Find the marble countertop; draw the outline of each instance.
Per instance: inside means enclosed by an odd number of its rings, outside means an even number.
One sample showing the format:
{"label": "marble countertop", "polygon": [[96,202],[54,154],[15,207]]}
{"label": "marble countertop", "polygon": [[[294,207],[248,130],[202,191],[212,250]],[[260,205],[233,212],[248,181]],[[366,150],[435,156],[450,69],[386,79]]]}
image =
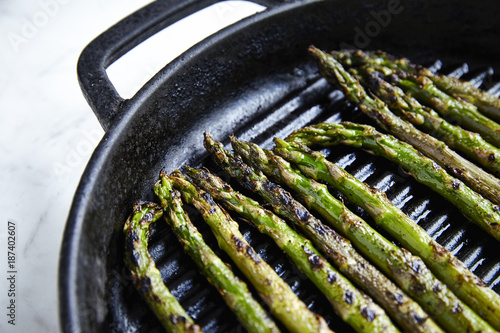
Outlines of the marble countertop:
{"label": "marble countertop", "polygon": [[[42,0],[0,1],[0,29],[2,36],[0,40],[0,171],[0,309],[0,332],[59,332],[58,285],[59,254],[62,237],[73,196],[85,167],[104,133],[101,127],[81,93],[76,74],[76,65],[80,53],[91,40],[113,24],[151,1],[118,0],[98,1]],[[160,68],[191,45],[228,24],[264,8],[253,4],[238,2],[223,2],[205,11],[196,18],[196,24],[185,25],[181,22],[159,34],[158,40],[168,40],[168,49],[159,47],[164,44],[156,42],[157,53],[138,48],[109,68],[108,74],[122,96],[129,97]],[[8,315],[11,302],[15,303],[14,322]],[[148,59],[152,53],[163,55],[158,59]]]}

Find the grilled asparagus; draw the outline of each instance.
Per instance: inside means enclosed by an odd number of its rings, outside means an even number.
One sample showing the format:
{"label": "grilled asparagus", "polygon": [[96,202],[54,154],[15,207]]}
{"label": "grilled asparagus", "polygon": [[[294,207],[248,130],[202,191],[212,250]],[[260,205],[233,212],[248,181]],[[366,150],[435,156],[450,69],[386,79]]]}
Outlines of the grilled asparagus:
{"label": "grilled asparagus", "polygon": [[347,279],[328,263],[312,245],[310,241],[298,233],[272,212],[262,208],[259,203],[233,190],[230,185],[203,169],[197,169],[186,167],[186,172],[197,185],[206,191],[215,199],[222,202],[223,206],[238,213],[248,220],[261,232],[269,236],[287,255],[295,264],[316,286],[327,298],[336,312],[341,318],[358,332],[399,332],[382,309],[368,297],[362,293]]}
{"label": "grilled asparagus", "polygon": [[327,160],[323,154],[312,151],[300,143],[288,143],[282,140],[276,140],[275,153],[281,156],[298,167],[304,174],[316,180],[327,182],[346,196],[352,202],[361,207],[371,215],[374,220],[386,230],[406,248],[415,254],[420,256],[426,264],[440,280],[447,284],[450,289],[476,312],[497,329],[500,329],[500,296],[486,286],[487,285],[464,266],[456,257],[435,241],[415,222],[392,203],[383,192],[371,187],[357,179],[335,164]]}
{"label": "grilled asparagus", "polygon": [[500,241],[500,207],[494,204],[469,188],[459,180],[450,176],[446,171],[438,166],[435,162],[421,154],[411,146],[398,140],[391,136],[380,133],[370,126],[345,122],[337,124],[322,123],[295,131],[287,140],[301,142],[308,146],[318,145],[323,146],[328,146],[340,144],[361,148],[373,154],[384,157],[389,160],[402,166],[407,173],[445,198],[453,204],[471,221],[475,223],[486,231],[496,239]]}
{"label": "grilled asparagus", "polygon": [[474,105],[485,115],[498,122],[500,121],[500,99],[495,96],[475,87],[469,82],[455,78],[443,75],[433,75],[432,72],[428,70],[419,70],[419,74],[429,77],[437,87],[458,99],[462,99]]}
{"label": "grilled asparagus", "polygon": [[188,216],[183,209],[179,191],[174,191],[170,180],[162,173],[159,180],[155,185],[154,191],[160,199],[165,212],[165,219],[183,246],[185,250],[196,263],[201,272],[206,276],[210,283],[216,287],[225,301],[238,318],[244,327],[250,332],[279,332],[278,327],[258,302],[253,297],[249,291],[246,283],[239,279],[233,272],[212,250],[204,241],[202,236],[197,229],[191,222]]}
{"label": "grilled asparagus", "polygon": [[306,177],[298,171],[292,168],[289,163],[280,157],[251,143],[246,143],[233,139],[232,144],[236,152],[242,156],[245,161],[255,168],[260,170],[269,177],[287,186],[299,194],[306,206],[316,211],[324,217],[326,221],[349,238],[357,248],[383,271],[394,279],[399,286],[411,296],[419,300],[428,313],[432,313],[443,328],[456,332],[485,331],[495,332],[493,328],[453,294],[445,285],[435,278],[419,257],[414,256],[409,252],[396,246],[377,232],[367,223],[347,209],[344,205],[329,193],[326,186]]}
{"label": "grilled asparagus", "polygon": [[475,107],[469,103],[453,98],[440,90],[427,78],[422,76],[416,77],[408,76],[406,79],[403,75],[401,78],[395,78],[395,83],[418,100],[428,105],[444,116],[458,123],[465,128],[478,133],[487,141],[500,148],[500,125],[494,121],[479,113]]}
{"label": "grilled asparagus", "polygon": [[227,253],[257,290],[260,296],[268,305],[273,315],[281,321],[290,332],[331,332],[323,317],[313,313],[306,306],[294,293],[288,285],[276,273],[254,250],[246,241],[239,231],[237,223],[213,201],[209,194],[198,189],[178,171],[167,177],[173,182],[174,187],[180,191],[183,199],[186,203],[194,205],[199,211],[217,239],[220,248]]}
{"label": "grilled asparagus", "polygon": [[139,202],[134,207],[134,211],[127,220],[124,226],[125,242],[125,263],[131,272],[134,285],[141,293],[147,304],[153,311],[165,329],[169,332],[201,332],[200,327],[193,322],[183,308],[166,287],[162,280],[160,271],[156,268],[155,264],[148,250],[148,238],[150,225],[158,220],[162,215],[162,208],[152,203]]}
{"label": "grilled asparagus", "polygon": [[399,116],[416,126],[420,126],[426,131],[444,142],[450,147],[467,156],[496,175],[500,175],[500,149],[485,141],[479,134],[465,130],[459,126],[453,125],[441,117],[433,110],[423,106],[414,98],[406,94],[398,87],[392,85],[386,81],[380,78],[371,71],[372,67],[363,67],[359,72],[357,76],[372,92],[389,106],[389,108]]}
{"label": "grilled asparagus", "polygon": [[500,204],[500,180],[464,158],[450,148],[443,142],[436,139],[431,136],[420,131],[412,125],[393,114],[384,102],[374,96],[368,95],[357,79],[345,70],[340,63],[330,55],[311,46],[310,50],[318,62],[321,72],[328,80],[339,88],[351,101],[358,103],[360,110],[374,120],[385,130],[402,140],[409,143],[426,155],[434,160],[449,172],[486,198],[490,199],[493,203]]}
{"label": "grilled asparagus", "polygon": [[422,75],[427,77],[432,80],[435,85],[441,90],[459,99],[465,100],[473,104],[483,113],[496,121],[500,121],[500,99],[495,96],[473,86],[470,82],[442,74],[434,74],[430,69],[411,63],[407,58],[397,58],[382,51],[368,52],[363,53],[359,51],[345,51],[341,53],[350,58],[354,56],[356,58],[354,62],[361,62],[385,66],[394,69],[398,69],[416,75]]}
{"label": "grilled asparagus", "polygon": [[[465,128],[478,133],[487,141],[500,148],[500,124],[485,116],[477,110],[475,106],[463,100],[459,100],[447,94],[441,90],[426,76],[417,76],[398,70],[393,70],[389,67],[376,63],[372,63],[373,67],[383,72],[394,80],[394,83],[421,102],[428,105],[442,115],[456,122]],[[358,52],[358,57],[351,63],[370,63],[369,58],[363,52]],[[339,55],[339,53],[333,53],[340,59],[345,59],[344,55]]]}
{"label": "grilled asparagus", "polygon": [[204,145],[214,158],[215,162],[232,177],[236,178],[240,184],[249,190],[260,194],[273,208],[276,213],[287,219],[302,231],[348,278],[359,285],[378,302],[406,332],[442,332],[441,328],[424,312],[420,306],[403,292],[397,286],[356,251],[349,241],[313,216],[305,207],[293,198],[291,194],[278,185],[269,181],[265,175],[256,171],[224,149],[222,144],[212,139],[209,134],[205,133]]}

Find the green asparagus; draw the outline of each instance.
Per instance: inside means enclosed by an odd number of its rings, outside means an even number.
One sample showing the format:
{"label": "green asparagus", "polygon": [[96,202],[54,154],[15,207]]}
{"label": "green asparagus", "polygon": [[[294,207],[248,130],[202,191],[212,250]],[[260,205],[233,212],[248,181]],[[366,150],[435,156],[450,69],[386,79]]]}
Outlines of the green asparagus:
{"label": "green asparagus", "polygon": [[313,216],[305,207],[293,198],[291,194],[278,185],[269,181],[266,176],[255,171],[239,159],[223,148],[222,144],[212,139],[209,134],[205,133],[204,145],[214,158],[215,162],[232,177],[236,178],[240,184],[250,191],[259,193],[273,208],[276,213],[287,219],[303,232],[347,277],[360,286],[380,304],[406,332],[442,332],[441,328],[424,312],[420,306],[403,292],[397,286],[356,251],[349,241]]}
{"label": "green asparagus", "polygon": [[474,105],[485,115],[498,122],[500,121],[500,99],[497,97],[483,90],[476,88],[469,82],[456,78],[443,75],[433,75],[431,71],[420,70],[418,74],[428,76],[437,87],[458,99],[464,100]]}
{"label": "green asparagus", "polygon": [[242,156],[245,161],[279,183],[286,185],[300,196],[305,205],[319,213],[329,223],[335,228],[343,233],[356,247],[385,273],[390,276],[401,288],[411,296],[416,298],[428,312],[433,314],[442,327],[448,330],[456,332],[484,331],[495,332],[493,328],[453,294],[446,285],[436,279],[420,258],[413,256],[409,251],[399,248],[373,229],[370,225],[347,209],[344,204],[333,197],[328,191],[326,186],[306,177],[301,173],[293,168],[282,158],[262,149],[255,144],[242,142],[233,138],[232,142],[235,152]]}
{"label": "green asparagus", "polygon": [[162,280],[160,271],[157,268],[148,250],[148,243],[149,229],[150,225],[158,220],[162,215],[162,208],[152,203],[140,202],[134,205],[134,211],[127,220],[124,226],[125,242],[125,263],[132,275],[134,286],[141,292],[143,297],[148,305],[153,311],[165,329],[169,332],[201,332],[201,330],[188,315],[183,308],[170,292]]}
{"label": "green asparagus", "polygon": [[426,77],[419,76],[419,77],[398,78],[395,80],[396,84],[420,101],[427,104],[444,116],[458,123],[465,128],[478,133],[487,141],[500,148],[500,124],[497,123],[478,112],[474,106],[464,101],[458,100],[446,94],[440,90]]}
{"label": "green asparagus", "polygon": [[300,143],[290,143],[277,139],[275,153],[281,156],[298,167],[304,174],[316,180],[323,181],[331,185],[345,195],[351,201],[369,213],[376,222],[386,230],[405,247],[420,257],[439,279],[448,285],[451,290],[477,313],[484,318],[496,329],[500,329],[500,296],[490,289],[461,262],[447,250],[435,241],[416,223],[389,200],[383,192],[371,187],[357,179],[335,164],[327,160],[323,154],[312,151]]}
{"label": "green asparagus", "polygon": [[324,318],[311,312],[303,302],[297,297],[289,286],[276,273],[254,250],[246,241],[239,231],[237,223],[223,210],[215,203],[208,193],[198,189],[179,172],[175,171],[168,177],[172,182],[175,188],[180,191],[183,199],[186,203],[194,205],[199,211],[217,239],[220,248],[228,254],[234,262],[257,290],[260,296],[268,305],[273,315],[281,321],[290,332],[331,332]]}
{"label": "green asparagus", "polygon": [[497,175],[500,175],[500,149],[485,141],[479,134],[462,129],[460,126],[453,125],[441,117],[433,110],[423,106],[414,98],[406,94],[398,87],[392,85],[371,72],[371,67],[365,67],[360,70],[357,77],[360,78],[363,85],[368,86],[373,93],[388,105],[390,109],[403,118],[416,126],[420,126],[426,131],[444,142],[450,147],[462,153],[478,163],[485,168]]}
{"label": "green asparagus", "polygon": [[224,207],[237,212],[251,223],[261,232],[269,236],[295,264],[301,272],[305,274],[327,298],[336,312],[341,318],[358,332],[399,332],[382,309],[367,296],[359,291],[352,283],[331,266],[312,245],[310,241],[299,234],[282,220],[271,212],[261,207],[259,203],[233,190],[230,185],[203,169],[197,169],[186,167],[186,173],[197,185],[208,193],[215,199],[222,202]]}
{"label": "green asparagus", "polygon": [[330,55],[311,46],[310,50],[317,60],[322,74],[328,80],[339,88],[352,101],[358,104],[360,110],[374,120],[381,127],[401,140],[409,143],[426,155],[434,160],[449,172],[486,198],[490,199],[493,203],[500,204],[500,180],[464,158],[450,148],[443,142],[438,140],[433,137],[418,130],[411,124],[400,118],[390,111],[386,104],[377,97],[368,95],[357,79],[345,70],[340,63]]}
{"label": "green asparagus", "polygon": [[185,250],[196,263],[201,272],[206,276],[210,283],[216,287],[225,301],[238,318],[248,332],[279,332],[278,327],[258,302],[253,297],[249,291],[246,283],[239,279],[233,272],[212,250],[204,241],[202,236],[197,229],[191,222],[188,215],[183,210],[179,191],[174,191],[170,180],[162,173],[159,180],[155,185],[154,191],[160,199],[165,213],[165,219],[183,246]]}
{"label": "green asparagus", "polygon": [[[418,76],[404,72],[399,69],[394,70],[391,68],[376,62],[370,64],[375,68],[383,72],[394,80],[394,83],[421,102],[430,106],[436,111],[442,115],[456,122],[465,128],[478,133],[487,141],[499,148],[500,148],[500,124],[480,113],[475,106],[463,100],[457,99],[447,94],[438,88],[428,77],[420,75]],[[361,52],[357,52],[358,57],[350,62],[359,64],[370,63],[369,57],[365,54]],[[346,58],[338,52],[334,52],[334,56],[343,60]]]}
{"label": "green asparagus", "polygon": [[469,188],[459,180],[450,176],[445,170],[438,166],[435,162],[421,154],[411,146],[398,140],[392,136],[380,133],[370,126],[345,122],[337,124],[323,123],[301,129],[296,131],[290,135],[287,141],[296,141],[301,142],[308,146],[329,146],[341,144],[361,148],[375,155],[381,156],[402,166],[408,174],[440,195],[456,206],[464,216],[482,228],[496,239],[500,241],[500,207],[494,204]]}
{"label": "green asparagus", "polygon": [[470,82],[442,74],[434,74],[430,69],[411,63],[407,58],[397,58],[382,51],[368,52],[363,53],[359,51],[343,51],[342,53],[350,58],[354,56],[357,62],[362,62],[386,66],[393,69],[398,69],[416,75],[422,75],[427,77],[432,80],[435,85],[441,90],[459,99],[465,100],[473,104],[483,113],[496,121],[500,121],[500,99],[497,97],[473,86]]}

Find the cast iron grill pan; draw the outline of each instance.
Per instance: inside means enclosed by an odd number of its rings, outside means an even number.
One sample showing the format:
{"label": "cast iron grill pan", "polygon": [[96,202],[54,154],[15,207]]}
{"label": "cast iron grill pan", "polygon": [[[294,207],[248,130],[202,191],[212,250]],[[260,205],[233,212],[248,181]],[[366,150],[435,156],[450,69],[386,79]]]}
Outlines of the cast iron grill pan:
{"label": "cast iron grill pan", "polygon": [[[102,121],[107,133],[90,162],[75,197],[63,244],[61,266],[61,323],[64,331],[161,332],[162,328],[133,287],[131,278],[123,263],[123,225],[136,200],[157,201],[152,190],[162,168],[170,172],[186,164],[196,167],[205,167],[229,182],[233,187],[262,202],[259,198],[241,188],[213,163],[202,147],[203,131],[207,131],[230,150],[228,136],[233,134],[240,139],[254,142],[265,148],[272,148],[273,136],[284,138],[295,129],[324,121],[337,122],[345,120],[374,125],[317,73],[316,66],[305,50],[310,43],[326,50],[336,49],[342,41],[353,40],[353,26],[363,26],[369,18],[369,11],[387,9],[387,2],[321,2],[311,1],[285,5],[276,3],[267,11],[233,26],[193,48],[160,72],[131,100],[119,101],[118,114]],[[428,66],[439,64],[441,72],[459,75],[495,92],[500,81],[497,44],[491,44],[493,33],[500,30],[488,21],[482,24],[473,20],[476,16],[495,11],[491,8],[477,8],[461,1],[431,8],[427,2],[409,1],[403,12],[394,17],[390,25],[370,43],[369,49],[382,49]],[[497,242],[462,216],[453,206],[415,181],[397,166],[383,159],[349,147],[339,146],[321,150],[333,161],[361,180],[386,192],[389,198],[441,244],[453,253],[494,290],[500,294],[500,260]],[[244,331],[216,291],[198,271],[166,224],[159,220],[152,228],[150,250],[167,286],[205,332],[240,332]],[[243,235],[256,250],[312,309],[323,316],[337,333],[353,331],[335,315],[329,303],[268,238],[234,215]],[[195,209],[185,204],[189,215],[208,243],[225,262],[231,263],[229,257],[218,249],[215,239]],[[348,207],[392,240],[384,231],[377,227],[363,210],[346,202]],[[90,105],[98,105],[86,88],[85,80],[79,77]],[[476,47],[490,45],[487,57]],[[476,22],[465,29],[461,15],[467,16],[467,22]],[[430,33],[429,24],[433,24],[440,34]],[[473,38],[476,31],[483,31],[482,39]],[[235,265],[230,264],[239,277],[244,278]],[[461,28],[461,39],[452,39]],[[448,26],[437,21],[444,16]],[[464,63],[469,69],[463,74]]]}

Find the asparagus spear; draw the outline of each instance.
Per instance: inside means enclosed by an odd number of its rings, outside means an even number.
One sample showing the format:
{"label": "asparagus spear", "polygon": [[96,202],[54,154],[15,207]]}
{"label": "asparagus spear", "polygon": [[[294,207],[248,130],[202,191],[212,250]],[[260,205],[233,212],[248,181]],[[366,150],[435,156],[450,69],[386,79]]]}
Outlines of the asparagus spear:
{"label": "asparagus spear", "polygon": [[456,78],[443,75],[433,75],[431,71],[427,70],[419,70],[419,74],[429,77],[438,88],[455,97],[455,98],[464,100],[474,105],[485,115],[498,122],[500,121],[500,99],[497,97],[483,90],[476,88],[469,82]]}
{"label": "asparagus spear", "polygon": [[186,203],[194,205],[201,214],[217,239],[220,248],[227,253],[257,290],[262,299],[267,303],[273,315],[281,321],[290,332],[331,332],[324,318],[311,312],[292,290],[276,273],[254,250],[246,241],[239,231],[237,223],[213,201],[209,194],[198,189],[176,170],[171,176],[167,176],[181,193],[183,199]]}
{"label": "asparagus spear", "polygon": [[204,241],[202,236],[197,229],[191,222],[188,216],[183,209],[179,191],[174,191],[170,180],[162,173],[159,180],[155,185],[154,191],[160,199],[165,212],[165,219],[172,229],[183,246],[185,250],[196,263],[202,273],[206,276],[210,283],[216,287],[225,301],[238,318],[244,327],[250,332],[279,332],[278,327],[258,302],[253,297],[249,291],[246,283],[240,280],[233,272],[212,250]]}
{"label": "asparagus spear", "polygon": [[[442,115],[456,122],[462,126],[470,130],[478,133],[487,141],[500,148],[500,124],[485,116],[477,110],[475,106],[463,100],[459,100],[447,94],[438,88],[428,77],[420,75],[418,76],[409,74],[398,69],[394,70],[379,63],[371,63],[373,67],[383,72],[387,75],[396,74],[391,76],[395,84],[399,86],[412,96],[423,103],[429,105]],[[357,58],[348,63],[370,63],[369,57],[361,52],[357,52]],[[342,54],[334,53],[335,57],[345,60],[347,53]]]}
{"label": "asparagus spear", "polygon": [[390,109],[403,118],[416,126],[421,126],[424,130],[443,141],[450,147],[462,153],[497,175],[500,175],[500,149],[485,141],[479,134],[465,130],[458,126],[452,124],[442,118],[433,110],[423,106],[414,98],[406,94],[398,87],[392,85],[371,72],[371,68],[364,67],[358,74],[363,84],[369,87],[369,89],[388,105]]}
{"label": "asparagus spear", "polygon": [[420,256],[426,264],[440,280],[447,284],[450,289],[476,312],[497,329],[500,329],[500,296],[490,289],[461,262],[447,250],[435,241],[416,223],[388,200],[384,193],[361,182],[341,168],[326,159],[324,155],[319,152],[314,152],[303,145],[298,143],[290,143],[277,139],[275,153],[296,165],[306,175],[316,180],[323,181],[331,185],[345,195],[352,202],[361,207],[371,215],[374,220],[386,230],[406,248],[415,254]]}
{"label": "asparagus spear", "polygon": [[278,185],[269,181],[263,173],[257,172],[224,149],[221,143],[212,139],[209,134],[205,133],[204,145],[214,158],[215,162],[221,167],[232,177],[236,178],[240,184],[250,191],[257,192],[272,206],[274,211],[291,222],[303,232],[348,278],[359,285],[379,303],[395,320],[400,326],[408,332],[442,332],[441,328],[424,312],[420,306],[403,292],[390,280],[360,255],[354,248],[349,241],[313,216],[305,207],[293,198],[291,194]]}
{"label": "asparagus spear", "polygon": [[164,328],[169,332],[201,332],[201,330],[188,315],[179,303],[170,292],[162,280],[160,271],[156,268],[155,264],[148,250],[149,227],[162,216],[162,209],[154,203],[139,202],[134,205],[134,211],[127,220],[124,226],[125,242],[125,263],[131,272],[134,285],[141,293],[146,302],[155,314]]}
{"label": "asparagus spear", "polygon": [[215,199],[222,202],[223,206],[240,214],[256,227],[260,232],[269,236],[295,264],[316,286],[327,298],[336,312],[341,318],[358,332],[399,332],[385,313],[373,300],[361,292],[347,279],[328,263],[312,245],[310,241],[299,234],[282,220],[271,212],[261,207],[259,203],[233,190],[230,185],[203,169],[196,169],[185,166],[187,175],[200,187],[208,193]]}
{"label": "asparagus spear", "polygon": [[320,145],[327,146],[342,144],[361,148],[373,154],[384,157],[389,160],[402,166],[415,179],[441,195],[459,209],[463,215],[486,231],[496,239],[500,241],[500,208],[478,194],[457,179],[452,177],[430,159],[422,155],[410,145],[404,143],[389,135],[382,134],[370,126],[345,122],[337,124],[324,123],[304,128],[292,133],[287,140],[301,142],[308,146]]}
{"label": "asparagus spear", "polygon": [[356,247],[385,273],[391,277],[408,294],[421,302],[421,306],[427,306],[426,310],[435,314],[437,320],[444,329],[456,332],[485,331],[495,332],[493,328],[453,294],[446,285],[436,279],[420,258],[414,256],[408,251],[397,247],[373,229],[370,225],[347,209],[344,205],[329,193],[326,186],[306,177],[301,173],[293,168],[282,158],[262,149],[255,144],[243,142],[233,139],[232,144],[236,152],[242,156],[245,161],[271,178],[295,191],[301,198],[307,207],[316,211],[329,223],[351,240]]}
{"label": "asparagus spear", "polygon": [[397,58],[391,55],[381,51],[370,52],[350,51],[344,51],[340,53],[350,58],[354,56],[356,58],[355,62],[361,62],[385,66],[394,69],[398,69],[416,75],[422,75],[427,77],[432,80],[435,85],[441,90],[459,99],[462,99],[473,104],[483,113],[496,121],[500,121],[500,99],[497,97],[473,86],[470,82],[445,75],[439,74],[434,74],[430,69],[411,63],[407,58]]}
{"label": "asparagus spear", "polygon": [[500,148],[500,125],[494,121],[479,113],[475,107],[469,103],[453,98],[440,90],[427,78],[422,76],[416,77],[412,77],[408,76],[408,78],[401,77],[395,79],[395,83],[417,99],[427,104],[446,117],[458,123],[462,126],[470,130],[478,133],[487,141]]}
{"label": "asparagus spear", "polygon": [[358,103],[360,110],[374,120],[381,127],[401,140],[409,143],[426,155],[434,160],[449,172],[476,191],[496,204],[500,204],[500,180],[464,158],[451,149],[443,142],[436,139],[431,136],[420,131],[412,125],[393,114],[389,109],[386,104],[376,97],[368,95],[357,79],[350,74],[330,55],[311,46],[310,50],[317,60],[322,74],[332,83],[342,90],[351,101]]}

